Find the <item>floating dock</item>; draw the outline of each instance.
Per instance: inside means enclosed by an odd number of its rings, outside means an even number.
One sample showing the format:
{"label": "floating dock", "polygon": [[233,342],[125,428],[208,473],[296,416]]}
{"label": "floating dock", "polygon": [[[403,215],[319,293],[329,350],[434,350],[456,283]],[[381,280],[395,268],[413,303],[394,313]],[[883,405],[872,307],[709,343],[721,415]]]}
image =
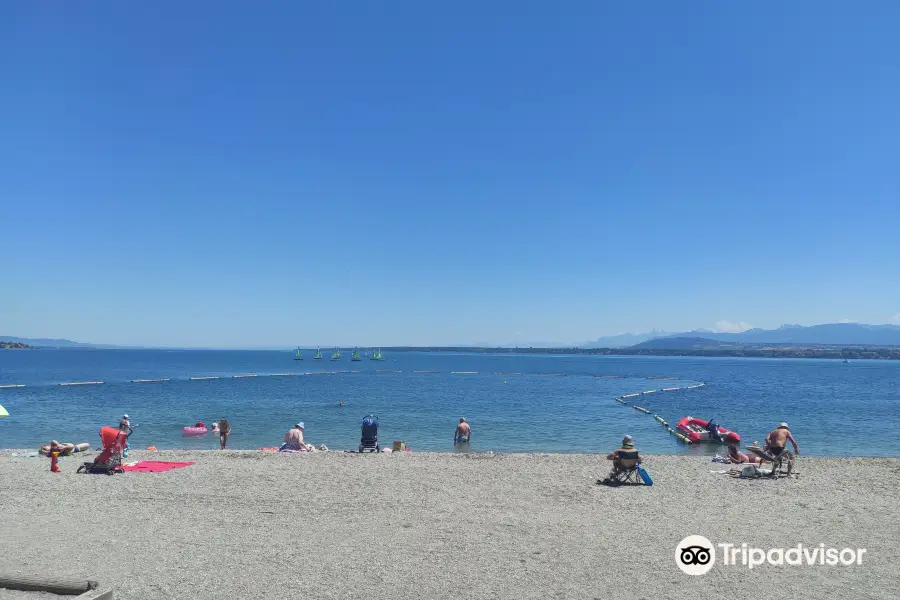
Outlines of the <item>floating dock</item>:
{"label": "floating dock", "polygon": [[95,385],[100,385],[105,383],[102,381],[88,381],[84,382],[69,382],[56,384],[59,386],[72,386]]}
{"label": "floating dock", "polygon": [[141,379],[131,380],[131,383],[148,383],[165,382],[171,380],[168,378],[164,378],[160,379]]}

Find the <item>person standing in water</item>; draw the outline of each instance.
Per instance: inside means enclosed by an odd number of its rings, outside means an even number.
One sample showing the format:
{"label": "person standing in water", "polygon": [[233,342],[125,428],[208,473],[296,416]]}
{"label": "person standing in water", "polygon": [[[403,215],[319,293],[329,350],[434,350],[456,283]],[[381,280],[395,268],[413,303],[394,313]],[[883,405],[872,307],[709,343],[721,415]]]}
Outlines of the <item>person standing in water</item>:
{"label": "person standing in water", "polygon": [[231,427],[227,420],[223,416],[219,422],[218,427],[220,439],[220,449],[226,449],[227,439],[231,431]]}
{"label": "person standing in water", "polygon": [[471,428],[464,417],[461,417],[458,425],[456,428],[454,435],[454,445],[461,443],[468,443],[471,437]]}

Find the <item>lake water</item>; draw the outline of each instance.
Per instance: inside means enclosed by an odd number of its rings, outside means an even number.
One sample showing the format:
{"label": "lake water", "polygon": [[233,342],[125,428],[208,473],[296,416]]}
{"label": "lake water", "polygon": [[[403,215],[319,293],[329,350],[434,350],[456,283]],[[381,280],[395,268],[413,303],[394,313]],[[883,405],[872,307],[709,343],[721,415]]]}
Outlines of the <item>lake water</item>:
{"label": "lake water", "polygon": [[[359,440],[359,422],[367,412],[379,416],[381,442],[404,439],[414,451],[453,451],[452,434],[460,416],[465,416],[474,429],[469,451],[602,453],[617,447],[624,433],[634,436],[638,447],[645,453],[712,454],[722,447],[682,445],[651,417],[614,401],[620,395],[705,382],[699,389],[660,392],[631,400],[673,423],[686,414],[711,419],[741,434],[745,443],[761,439],[781,421],[789,422],[804,455],[900,456],[900,362],[692,358],[507,355],[399,352],[386,354],[387,361],[350,362],[348,351],[340,362],[310,360],[294,361],[291,353],[258,351],[61,350],[0,351],[0,385],[23,384],[24,388],[0,389],[0,402],[11,416],[0,420],[0,448],[34,448],[50,439],[97,444],[100,425],[116,425],[124,411],[138,427],[131,439],[132,447],[216,448],[218,437],[182,438],[181,428],[200,419],[208,423],[225,416],[234,428],[228,447],[242,449],[279,445],[283,435],[296,421],[305,421],[307,441],[336,449],[355,448]],[[60,387],[58,382],[105,381],[103,385]],[[129,383],[135,379],[171,379],[157,383]],[[360,372],[305,375],[314,371],[352,371]],[[190,377],[220,376],[218,380],[190,381]],[[292,377],[271,377],[271,373],[298,373]],[[232,379],[232,375],[258,374],[251,378]]]}

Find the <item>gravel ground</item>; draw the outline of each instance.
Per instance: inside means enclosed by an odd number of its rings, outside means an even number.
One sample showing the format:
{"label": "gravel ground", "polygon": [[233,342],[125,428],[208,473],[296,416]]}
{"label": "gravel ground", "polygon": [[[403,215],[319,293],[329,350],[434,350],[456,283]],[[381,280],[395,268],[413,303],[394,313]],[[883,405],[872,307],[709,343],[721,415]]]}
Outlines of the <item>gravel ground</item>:
{"label": "gravel ground", "polygon": [[[900,575],[899,459],[799,458],[797,478],[773,480],[737,480],[711,471],[725,467],[697,457],[655,456],[644,458],[655,486],[610,488],[594,484],[609,469],[603,457],[579,455],[532,455],[444,454],[360,455],[337,453],[291,455],[250,452],[166,452],[133,452],[130,459],[193,460],[195,466],[160,474],[76,475],[80,457],[62,459],[63,474],[49,474],[47,459],[13,457],[0,452],[0,573],[39,574],[46,570],[49,555],[60,556],[49,570],[58,575],[91,577],[116,590],[116,599],[191,598],[205,599],[336,598],[444,598],[457,593],[473,598],[624,598],[715,597],[894,598]],[[675,545],[691,533],[713,540],[766,548],[817,545],[868,549],[860,566],[716,567],[702,578],[685,575],[675,566]]]}

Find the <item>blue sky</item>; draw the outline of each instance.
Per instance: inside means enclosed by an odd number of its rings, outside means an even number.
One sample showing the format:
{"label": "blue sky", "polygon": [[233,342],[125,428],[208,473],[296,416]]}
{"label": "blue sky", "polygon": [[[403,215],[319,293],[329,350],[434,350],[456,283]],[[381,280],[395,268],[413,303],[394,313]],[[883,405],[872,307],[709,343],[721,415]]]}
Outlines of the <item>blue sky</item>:
{"label": "blue sky", "polygon": [[4,3],[0,10],[0,115],[0,237],[0,334],[121,344],[231,347],[238,346],[581,342],[617,332],[839,321],[899,322],[900,136],[900,6],[895,2],[563,2],[437,2],[382,2],[174,3]]}

